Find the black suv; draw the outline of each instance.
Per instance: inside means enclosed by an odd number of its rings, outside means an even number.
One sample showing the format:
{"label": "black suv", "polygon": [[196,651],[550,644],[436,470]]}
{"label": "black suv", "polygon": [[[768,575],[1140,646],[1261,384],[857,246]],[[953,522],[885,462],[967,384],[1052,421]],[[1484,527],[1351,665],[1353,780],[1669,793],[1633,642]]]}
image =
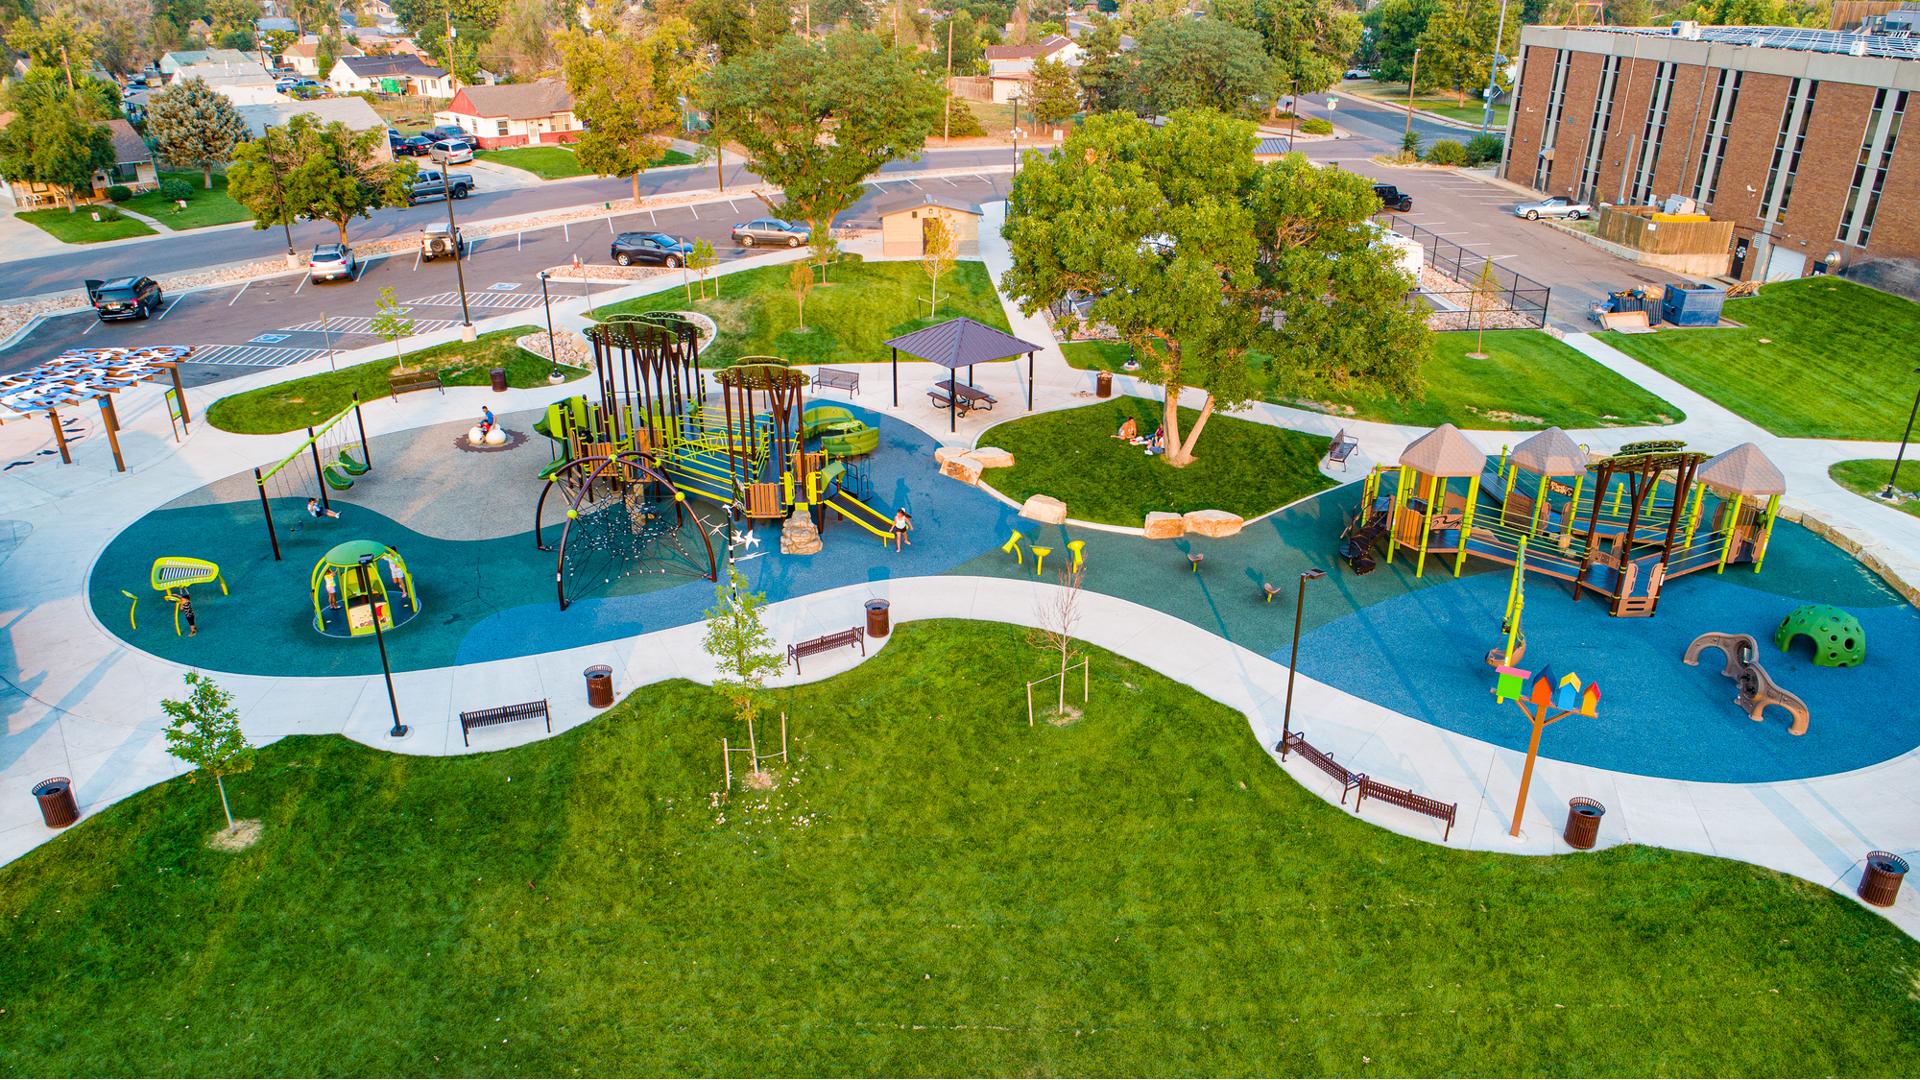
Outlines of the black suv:
{"label": "black suv", "polygon": [[1413,205],[1412,196],[1400,191],[1394,184],[1374,184],[1373,190],[1385,208],[1391,210],[1399,212],[1410,212]]}
{"label": "black suv", "polygon": [[684,264],[693,247],[690,243],[667,234],[652,232],[630,232],[620,234],[612,241],[610,254],[613,261],[622,266],[639,265],[658,265],[674,269]]}
{"label": "black suv", "polygon": [[101,320],[126,319],[147,319],[163,305],[164,300],[161,288],[151,277],[130,277],[106,280],[87,279],[85,285],[89,300]]}

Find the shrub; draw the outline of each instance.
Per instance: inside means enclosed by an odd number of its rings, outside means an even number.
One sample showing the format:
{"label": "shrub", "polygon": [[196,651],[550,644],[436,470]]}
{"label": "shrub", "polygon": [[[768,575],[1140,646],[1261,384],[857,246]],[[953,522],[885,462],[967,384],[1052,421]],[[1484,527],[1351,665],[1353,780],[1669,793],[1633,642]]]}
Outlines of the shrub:
{"label": "shrub", "polygon": [[193,197],[194,191],[193,186],[187,181],[176,178],[170,178],[159,182],[158,191],[161,197],[169,201],[185,200]]}
{"label": "shrub", "polygon": [[986,135],[984,129],[966,101],[957,98],[951,101],[950,132],[953,137],[969,137]]}
{"label": "shrub", "polygon": [[124,202],[132,197],[132,191],[128,186],[115,184],[108,187],[106,193],[109,200],[115,203]]}
{"label": "shrub", "polygon": [[1299,120],[1299,131],[1304,134],[1315,135],[1330,135],[1333,131],[1333,124],[1327,119],[1320,117],[1306,117]]}
{"label": "shrub", "polygon": [[1457,141],[1443,139],[1434,141],[1426,152],[1425,159],[1429,164],[1455,166],[1466,164],[1468,158],[1466,147]]}
{"label": "shrub", "polygon": [[1503,150],[1503,138],[1499,135],[1481,134],[1473,137],[1466,145],[1466,164],[1471,165],[1478,165],[1497,161],[1501,158]]}
{"label": "shrub", "polygon": [[1418,158],[1420,151],[1420,134],[1412,130],[1406,130],[1403,135],[1401,141],[1402,158]]}

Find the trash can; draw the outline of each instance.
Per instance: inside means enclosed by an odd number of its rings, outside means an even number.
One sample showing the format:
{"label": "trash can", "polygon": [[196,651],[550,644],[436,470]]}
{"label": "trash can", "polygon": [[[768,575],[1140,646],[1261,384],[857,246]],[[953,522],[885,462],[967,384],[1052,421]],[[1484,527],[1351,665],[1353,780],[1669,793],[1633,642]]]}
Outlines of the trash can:
{"label": "trash can", "polygon": [[606,708],[614,705],[614,693],[611,667],[606,665],[593,665],[584,670],[589,705],[594,708]]}
{"label": "trash can", "polygon": [[79,813],[70,778],[55,777],[42,781],[31,790],[38,801],[44,822],[50,828],[63,828],[78,820]]}
{"label": "trash can", "polygon": [[1096,396],[1100,398],[1107,398],[1111,396],[1112,390],[1113,377],[1111,372],[1103,370],[1098,373],[1096,383]]}
{"label": "trash can", "polygon": [[866,624],[866,635],[869,639],[886,637],[890,631],[890,602],[883,599],[875,599],[865,602]]}
{"label": "trash can", "polygon": [[504,367],[493,367],[489,372],[492,391],[498,393],[508,391],[507,373]]}
{"label": "trash can", "polygon": [[1861,900],[1874,906],[1889,907],[1894,904],[1908,866],[1905,860],[1893,853],[1882,851],[1874,851],[1867,854],[1864,872],[1857,893]]}
{"label": "trash can", "polygon": [[1563,836],[1570,847],[1582,850],[1590,850],[1595,846],[1598,830],[1606,808],[1596,800],[1585,797],[1575,797],[1569,801],[1569,813]]}

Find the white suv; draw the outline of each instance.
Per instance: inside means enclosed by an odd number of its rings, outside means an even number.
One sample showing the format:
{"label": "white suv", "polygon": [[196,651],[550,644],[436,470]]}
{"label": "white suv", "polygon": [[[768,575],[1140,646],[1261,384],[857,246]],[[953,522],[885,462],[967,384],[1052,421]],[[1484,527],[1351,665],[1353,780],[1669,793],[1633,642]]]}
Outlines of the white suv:
{"label": "white suv", "polygon": [[443,139],[433,143],[430,149],[431,160],[444,164],[464,163],[474,161],[473,147],[462,139]]}

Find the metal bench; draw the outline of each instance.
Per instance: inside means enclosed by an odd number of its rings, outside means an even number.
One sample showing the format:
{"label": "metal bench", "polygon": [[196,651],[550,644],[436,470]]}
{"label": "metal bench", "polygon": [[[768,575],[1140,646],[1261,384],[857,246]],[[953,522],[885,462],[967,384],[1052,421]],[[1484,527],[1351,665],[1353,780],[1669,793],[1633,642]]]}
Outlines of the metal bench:
{"label": "metal bench", "polygon": [[1435,799],[1364,776],[1360,777],[1359,792],[1356,802],[1356,813],[1367,798],[1371,798],[1444,821],[1446,826],[1443,836],[1443,842],[1450,838],[1450,830],[1456,819],[1458,803],[1448,804]]}
{"label": "metal bench", "polygon": [[849,393],[850,398],[858,393],[860,377],[858,372],[841,369],[819,368],[812,379],[812,387],[817,390],[823,387],[844,390]]}
{"label": "metal bench", "polygon": [[472,729],[537,718],[544,720],[548,733],[552,732],[548,700],[542,700],[486,709],[461,712],[460,717],[464,745],[470,745],[468,734]]}
{"label": "metal bench", "polygon": [[830,651],[837,648],[858,646],[864,656],[864,633],[861,628],[855,627],[796,644],[790,644],[787,648],[787,657],[795,666],[796,674],[800,673],[800,660],[804,657]]}
{"label": "metal bench", "polygon": [[389,377],[390,396],[396,400],[400,394],[429,389],[435,389],[444,393],[444,387],[437,372],[422,372]]}
{"label": "metal bench", "polygon": [[1342,784],[1341,806],[1348,793],[1362,786],[1366,780],[1365,774],[1354,774],[1338,763],[1329,755],[1313,747],[1306,742],[1302,733],[1297,731],[1291,733],[1275,748],[1284,762],[1288,753],[1298,753],[1313,766]]}
{"label": "metal bench", "polygon": [[1343,428],[1335,435],[1327,453],[1327,460],[1329,464],[1338,464],[1346,471],[1348,459],[1359,446],[1358,440],[1348,436]]}

